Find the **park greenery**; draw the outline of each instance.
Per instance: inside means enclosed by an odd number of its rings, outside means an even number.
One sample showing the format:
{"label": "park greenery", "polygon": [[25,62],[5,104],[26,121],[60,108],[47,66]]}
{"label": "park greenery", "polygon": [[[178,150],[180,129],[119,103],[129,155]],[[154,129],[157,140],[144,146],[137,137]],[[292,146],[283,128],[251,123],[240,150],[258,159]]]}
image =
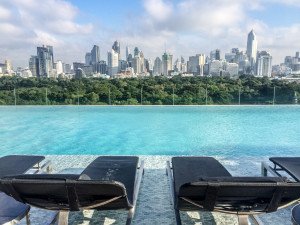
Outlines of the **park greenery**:
{"label": "park greenery", "polygon": [[236,79],[232,79],[224,77],[186,77],[176,76],[172,78],[159,77],[116,79],[89,78],[75,79],[37,78],[3,77],[0,78],[0,105],[96,105],[202,105],[207,105],[268,104],[295,104],[297,98],[300,99],[300,85],[295,82],[288,82],[280,80],[271,80],[268,78],[260,78],[249,75],[243,75]]}

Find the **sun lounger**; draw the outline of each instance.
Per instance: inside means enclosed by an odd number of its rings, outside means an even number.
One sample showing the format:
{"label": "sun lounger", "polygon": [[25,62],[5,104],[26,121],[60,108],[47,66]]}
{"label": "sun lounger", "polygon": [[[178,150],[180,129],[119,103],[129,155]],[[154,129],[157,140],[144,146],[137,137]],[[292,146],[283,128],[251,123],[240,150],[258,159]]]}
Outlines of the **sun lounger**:
{"label": "sun lounger", "polygon": [[[40,173],[44,169],[51,170],[51,165],[50,161],[48,161],[42,165],[39,164],[45,159],[43,156],[37,156],[15,155],[4,156],[4,157],[0,158],[0,178],[10,175],[14,175],[26,173],[28,170],[33,169],[35,173]],[[15,224],[26,216],[26,221],[28,225],[30,224],[30,219],[29,214],[30,206],[24,204],[17,201],[11,197],[0,191],[0,224]]]}
{"label": "sun lounger", "polygon": [[[267,177],[268,173],[268,172],[274,176],[281,177],[283,176],[283,172],[287,173],[290,176],[297,182],[300,182],[300,157],[273,157],[268,159],[273,163],[273,166],[271,166],[266,162],[262,162],[262,175]],[[298,225],[300,224],[300,205],[296,205],[292,210],[292,216],[291,221],[292,219],[293,224]]]}
{"label": "sun lounger", "polygon": [[273,167],[272,167],[266,162],[262,162],[262,174],[266,177],[268,172],[269,172],[274,176],[282,176],[280,172],[282,172],[283,171],[287,173],[298,182],[300,181],[300,157],[273,157],[269,159],[273,164]]}
{"label": "sun lounger", "polygon": [[174,207],[177,225],[181,224],[179,211],[212,211],[224,213],[234,214],[238,215],[239,220],[239,224],[248,224],[248,217],[249,215],[256,224],[263,224],[256,215],[263,213],[271,213],[292,203],[300,198],[300,184],[294,183],[289,183],[286,178],[278,177],[232,177],[230,173],[215,159],[210,157],[172,157],[173,175],[168,161],[167,168]]}
{"label": "sun lounger", "polygon": [[10,195],[19,201],[39,208],[50,210],[60,211],[59,220],[59,224],[67,224],[69,211],[78,211],[86,209],[105,210],[129,210],[128,216],[126,224],[131,224],[134,213],[136,202],[143,173],[143,163],[142,161],[137,176],[138,157],[128,156],[104,156],[96,158],[80,175],[70,174],[54,174],[22,175],[6,177],[0,180],[0,185],[6,193]]}

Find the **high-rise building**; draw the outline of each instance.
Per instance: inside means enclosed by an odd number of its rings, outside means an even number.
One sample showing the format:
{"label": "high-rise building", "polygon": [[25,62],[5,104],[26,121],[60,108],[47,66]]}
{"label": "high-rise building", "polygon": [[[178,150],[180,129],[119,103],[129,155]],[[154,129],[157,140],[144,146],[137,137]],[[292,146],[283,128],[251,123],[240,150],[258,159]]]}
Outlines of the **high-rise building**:
{"label": "high-rise building", "polygon": [[170,58],[169,54],[165,52],[162,56],[162,75],[164,76],[168,76],[168,74],[170,66]]}
{"label": "high-rise building", "polygon": [[119,57],[120,60],[120,43],[116,40],[113,45],[112,48],[114,51],[118,53]]}
{"label": "high-rise building", "polygon": [[93,53],[90,52],[86,53],[85,58],[85,64],[88,65],[92,65],[92,54]]}
{"label": "high-rise building", "polygon": [[226,62],[232,63],[235,62],[236,54],[237,53],[225,53],[225,58]]}
{"label": "high-rise building", "polygon": [[63,64],[61,60],[58,60],[55,65],[56,65],[56,69],[55,67],[57,75],[59,75],[63,73]]}
{"label": "high-rise building", "polygon": [[119,60],[119,55],[116,51],[115,52],[112,48],[111,51],[108,52],[108,64],[107,68],[108,72],[108,75],[113,76],[118,73],[118,69],[119,65],[118,66]]}
{"label": "high-rise building", "polygon": [[256,35],[252,29],[248,35],[247,46],[247,52],[248,60],[250,61],[251,65],[251,69],[253,70],[255,66],[257,58],[257,40]]}
{"label": "high-rise building", "polygon": [[12,71],[13,70],[11,62],[11,60],[5,60],[6,67],[8,72]]}
{"label": "high-rise building", "polygon": [[237,54],[240,52],[239,49],[240,48],[232,48],[232,51],[230,52]]}
{"label": "high-rise building", "polygon": [[162,62],[160,58],[158,57],[157,56],[154,62],[153,73],[154,76],[160,76],[162,72]]}
{"label": "high-rise building", "polygon": [[183,57],[181,55],[181,63],[185,63],[185,61]]}
{"label": "high-rise building", "polygon": [[143,52],[141,50],[140,52],[140,71],[141,73],[145,73],[146,71],[146,64]]}
{"label": "high-rise building", "polygon": [[182,65],[181,61],[178,60],[180,59],[177,59],[174,64],[174,71],[177,72],[181,72],[181,65]]}
{"label": "high-rise building", "polygon": [[214,60],[210,62],[209,67],[209,74],[211,74],[213,76],[220,76],[221,73],[224,69],[224,62],[223,62],[219,60]]}
{"label": "high-rise building", "polygon": [[128,57],[130,53],[130,49],[127,45],[126,48],[126,60],[128,60]]}
{"label": "high-rise building", "polygon": [[169,57],[168,69],[169,71],[174,69],[172,67],[173,63],[173,55],[169,54],[168,53]]}
{"label": "high-rise building", "polygon": [[135,74],[140,74],[141,72],[141,64],[140,57],[134,57],[132,60],[132,67],[133,69]]}
{"label": "high-rise building", "polygon": [[299,52],[296,52],[296,58],[300,58],[300,56]]}
{"label": "high-rise building", "polygon": [[139,47],[135,47],[134,52],[134,57],[140,57],[140,52],[138,48]]}
{"label": "high-rise building", "polygon": [[101,60],[98,65],[98,70],[100,74],[106,74],[107,72],[107,65],[105,61],[103,60]]}
{"label": "high-rise building", "polygon": [[119,60],[119,69],[117,70],[122,71],[126,70],[128,64],[126,60]]}
{"label": "high-rise building", "polygon": [[37,47],[38,68],[37,72],[38,70],[37,76],[40,77],[51,77],[54,67],[53,46],[48,46],[44,45],[41,47]]}
{"label": "high-rise building", "polygon": [[152,59],[147,59],[146,61],[145,59],[146,67],[146,72],[150,72],[153,71],[153,66]]}
{"label": "high-rise building", "polygon": [[86,76],[84,70],[82,68],[78,68],[77,70],[76,68],[75,75],[75,79],[85,78],[84,77]]}
{"label": "high-rise building", "polygon": [[84,63],[78,62],[73,62],[73,69],[75,73],[79,67],[80,68],[83,70],[85,65]]}
{"label": "high-rise building", "polygon": [[64,72],[67,73],[71,73],[71,65],[69,64],[65,64],[65,68]]}
{"label": "high-rise building", "polygon": [[33,77],[37,77],[38,75],[38,71],[39,67],[38,62],[38,57],[36,56],[31,56],[31,58],[29,60],[29,69],[31,72]]}
{"label": "high-rise building", "polygon": [[239,67],[237,63],[226,63],[226,72],[228,72],[230,77],[233,77],[234,75],[238,75],[239,69]]}
{"label": "high-rise building", "polygon": [[272,57],[270,53],[266,51],[262,51],[258,53],[257,62],[256,75],[259,76],[271,77],[272,71]]}
{"label": "high-rise building", "polygon": [[216,54],[215,52],[216,56],[216,60],[221,60],[221,51],[218,49],[216,49]]}
{"label": "high-rise building", "polygon": [[92,50],[91,51],[91,65],[93,65],[93,71],[96,72],[97,72],[97,66],[100,60],[100,50],[99,46],[95,45],[94,45]]}
{"label": "high-rise building", "polygon": [[194,73],[192,74],[197,75],[203,76],[204,73],[203,68],[203,67],[205,63],[205,54],[198,54],[195,56],[190,56],[189,59],[188,63],[188,67],[187,71],[190,73]]}

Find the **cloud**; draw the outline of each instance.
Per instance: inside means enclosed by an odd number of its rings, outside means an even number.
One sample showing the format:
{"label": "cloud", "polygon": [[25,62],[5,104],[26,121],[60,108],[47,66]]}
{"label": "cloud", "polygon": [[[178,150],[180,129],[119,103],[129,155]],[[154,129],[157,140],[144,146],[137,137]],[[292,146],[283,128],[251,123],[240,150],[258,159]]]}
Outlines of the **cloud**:
{"label": "cloud", "polygon": [[0,6],[0,20],[2,20],[10,18],[11,14],[9,10],[5,8]]}
{"label": "cloud", "polygon": [[[36,51],[36,47],[45,44],[54,45],[54,52],[65,49],[67,45],[74,43],[83,36],[92,34],[94,27],[92,23],[88,23],[84,24],[76,22],[76,20],[80,12],[77,7],[73,5],[69,2],[64,0],[1,0],[0,5],[0,50],[2,53],[2,57],[14,59],[21,57],[15,55],[24,53],[23,58],[19,63],[26,66],[30,55],[24,55],[31,51],[33,55]],[[28,49],[32,49],[29,52]]]}
{"label": "cloud", "polygon": [[214,0],[212,1],[205,1],[190,0],[182,1],[176,4],[172,4],[169,2],[165,2],[162,0],[144,0],[144,3],[146,14],[141,26],[145,27],[150,27],[150,30],[162,31],[165,30],[177,32],[179,31],[202,30],[207,30],[213,27],[217,29],[232,26],[240,22],[244,16],[243,11],[239,2]]}

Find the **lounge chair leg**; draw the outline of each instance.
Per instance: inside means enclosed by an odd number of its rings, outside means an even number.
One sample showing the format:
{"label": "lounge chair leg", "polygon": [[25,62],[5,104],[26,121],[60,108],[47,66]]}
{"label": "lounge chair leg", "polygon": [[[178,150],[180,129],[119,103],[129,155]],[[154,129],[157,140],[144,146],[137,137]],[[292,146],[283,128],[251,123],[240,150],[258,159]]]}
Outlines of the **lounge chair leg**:
{"label": "lounge chair leg", "polygon": [[59,213],[60,212],[55,212],[57,211],[53,212],[53,213],[50,218],[46,225],[54,225],[58,219]]}
{"label": "lounge chair leg", "polygon": [[30,216],[29,211],[26,215],[26,224],[29,225],[31,224],[30,220]]}
{"label": "lounge chair leg", "polygon": [[264,164],[266,163],[262,162],[261,167],[261,172],[262,176],[267,177],[268,169],[267,171],[266,166],[269,166]]}
{"label": "lounge chair leg", "polygon": [[127,219],[126,224],[126,225],[130,225],[133,219],[134,211],[135,211],[135,207],[133,207],[129,210]]}
{"label": "lounge chair leg", "polygon": [[141,161],[137,178],[136,179],[134,189],[133,203],[133,207],[129,210],[127,219],[126,224],[126,225],[130,225],[133,219],[135,211],[136,204],[139,192],[140,186],[142,179],[143,174],[144,176],[144,161]]}
{"label": "lounge chair leg", "polygon": [[249,216],[255,225],[263,225],[264,224],[259,218],[257,215],[249,215]]}
{"label": "lounge chair leg", "polygon": [[169,179],[169,183],[171,195],[171,199],[175,215],[176,223],[176,225],[180,225],[182,224],[181,221],[180,214],[179,210],[175,209],[175,200],[174,185],[173,176],[171,170],[170,162],[168,160],[167,162],[167,166],[166,171]]}
{"label": "lounge chair leg", "polygon": [[241,225],[249,225],[248,215],[238,215],[238,224]]}
{"label": "lounge chair leg", "polygon": [[68,225],[68,220],[69,212],[67,211],[60,211],[58,217],[58,225]]}
{"label": "lounge chair leg", "polygon": [[176,221],[176,225],[182,225],[181,221],[180,214],[179,210],[174,209],[175,217]]}

